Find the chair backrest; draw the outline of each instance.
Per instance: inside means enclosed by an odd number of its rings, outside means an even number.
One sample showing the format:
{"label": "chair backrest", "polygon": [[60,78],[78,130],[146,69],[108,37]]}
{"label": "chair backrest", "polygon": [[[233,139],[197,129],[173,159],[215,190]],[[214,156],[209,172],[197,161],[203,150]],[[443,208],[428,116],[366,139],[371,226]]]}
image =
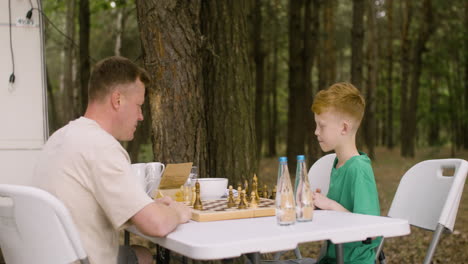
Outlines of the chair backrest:
{"label": "chair backrest", "polygon": [[321,189],[321,193],[324,195],[327,195],[329,187],[330,180],[330,176],[334,161],[337,155],[333,153],[332,154],[328,154],[322,157],[315,162],[311,167],[308,173],[308,176],[311,188],[314,192],[317,188]]}
{"label": "chair backrest", "polygon": [[0,244],[6,263],[11,264],[36,263],[59,264],[71,263],[78,260],[82,263],[88,263],[87,257],[72,219],[68,211],[61,201],[49,193],[40,189],[26,186],[14,185],[0,184]]}
{"label": "chair backrest", "polygon": [[[398,188],[391,205],[388,215],[391,217],[407,219],[411,225],[434,231],[439,223],[452,232],[455,221],[465,181],[468,171],[468,162],[461,159],[440,159],[423,161],[415,165],[405,173],[400,182]],[[445,170],[449,170],[451,175],[444,175]]]}

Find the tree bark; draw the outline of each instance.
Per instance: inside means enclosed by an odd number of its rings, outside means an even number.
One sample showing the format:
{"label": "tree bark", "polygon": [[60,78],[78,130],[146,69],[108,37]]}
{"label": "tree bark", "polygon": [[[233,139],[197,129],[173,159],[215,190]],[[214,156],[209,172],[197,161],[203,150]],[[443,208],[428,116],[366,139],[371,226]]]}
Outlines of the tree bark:
{"label": "tree bark", "polygon": [[238,183],[242,178],[250,179],[257,170],[257,159],[254,115],[255,117],[255,95],[254,82],[251,70],[252,63],[248,53],[248,32],[246,22],[250,11],[247,6],[248,1],[244,0],[237,1],[203,1],[201,10],[202,18],[201,31],[207,43],[203,59],[203,68],[205,99],[205,107],[208,155],[208,170],[206,175],[213,177],[228,177],[233,184]]}
{"label": "tree bark", "polygon": [[402,21],[401,46],[401,76],[400,101],[401,99],[400,108],[400,128],[401,150],[401,155],[405,157],[410,156],[410,151],[408,150],[409,138],[409,134],[407,133],[409,125],[408,123],[409,121],[407,117],[408,109],[408,85],[410,73],[410,52],[411,42],[409,37],[409,33],[412,15],[412,6],[410,0],[406,0],[402,3],[403,7]]}
{"label": "tree bark", "polygon": [[353,18],[351,36],[351,47],[352,51],[351,58],[351,81],[358,89],[362,89],[363,85],[363,65],[364,57],[363,53],[364,35],[364,18],[365,4],[365,0],[353,0]]}
{"label": "tree bark", "polygon": [[264,59],[265,55],[262,46],[262,10],[261,0],[255,0],[255,3],[253,13],[254,24],[253,26],[254,56],[255,62],[256,86],[255,109],[255,125],[256,129],[257,149],[258,157],[260,158],[262,153],[263,133],[263,125],[264,85]]}
{"label": "tree bark", "polygon": [[319,157],[320,150],[317,138],[313,132],[315,128],[314,116],[311,107],[313,100],[314,91],[312,84],[312,70],[317,48],[318,39],[320,7],[320,0],[306,0],[304,22],[304,52],[303,61],[304,59],[303,75],[305,91],[305,96],[306,102],[304,111],[306,116],[306,139],[308,148],[307,151],[307,158],[308,164],[313,164]]}
{"label": "tree bark", "polygon": [[465,46],[464,51],[463,53],[465,58],[464,69],[464,117],[463,121],[464,127],[463,125],[464,149],[468,149],[468,2],[465,1],[464,12],[464,31],[465,29],[464,38],[464,42]]}
{"label": "tree bark", "polygon": [[324,39],[324,53],[326,57],[323,62],[324,64],[326,76],[326,87],[336,82],[336,57],[335,40],[336,42],[335,33],[335,18],[336,0],[327,0],[324,4]]}
{"label": "tree bark", "polygon": [[367,21],[369,34],[368,35],[367,49],[368,57],[367,82],[366,111],[365,117],[366,139],[366,144],[368,148],[368,154],[371,159],[375,159],[375,147],[377,135],[376,133],[375,106],[375,90],[377,86],[377,75],[378,71],[377,66],[378,56],[377,51],[376,44],[378,40],[376,32],[377,28],[376,22],[375,5],[374,0],[368,0],[368,17]]}
{"label": "tree bark", "polygon": [[305,112],[306,106],[306,102],[304,94],[304,85],[302,73],[303,66],[303,37],[301,27],[302,20],[301,9],[303,5],[302,1],[291,0],[290,2],[289,15],[289,76],[288,85],[289,89],[288,108],[288,118],[287,151],[288,163],[291,172],[295,171],[296,163],[296,155],[304,154],[305,150],[305,135],[304,122],[306,122],[306,117]]}
{"label": "tree bark", "polygon": [[422,58],[423,53],[427,52],[426,44],[432,34],[435,30],[435,27],[431,0],[423,0],[423,10],[422,8],[423,15],[422,28],[419,32],[415,45],[414,54],[414,59],[411,83],[411,91],[408,108],[412,110],[408,112],[408,141],[407,152],[405,152],[406,156],[414,157],[415,153],[416,137],[416,129],[418,105],[419,94],[420,76],[421,76],[423,63]]}
{"label": "tree bark", "polygon": [[57,101],[59,104],[59,127],[63,126],[73,119],[75,115],[74,110],[75,104],[73,96],[74,83],[73,78],[73,60],[74,56],[73,49],[73,44],[75,32],[75,12],[76,0],[71,0],[67,2],[66,26],[65,33],[71,39],[64,42],[63,53],[62,52],[63,60],[63,71],[61,80],[59,96],[61,98]]}
{"label": "tree bark", "polygon": [[80,81],[80,106],[81,114],[84,114],[86,110],[88,98],[88,82],[90,75],[90,56],[89,52],[90,34],[90,13],[89,0],[80,0],[79,9],[79,44],[80,48],[79,49],[80,67],[79,71]]}
{"label": "tree bark", "polygon": [[[200,1],[162,1],[136,0],[137,16],[143,52],[144,65],[153,80],[147,88],[151,117],[152,136],[154,157],[156,161],[167,163],[194,162],[199,168],[199,173],[201,177],[207,176],[206,128],[205,103],[201,65],[199,19]],[[228,175],[217,175],[222,178]]]}
{"label": "tree bark", "polygon": [[394,146],[393,134],[394,136],[393,127],[393,110],[394,112],[393,103],[393,44],[392,46],[393,38],[393,0],[387,0],[386,5],[387,9],[386,13],[387,13],[387,49],[387,94],[386,99],[387,113],[386,111],[387,117],[384,131],[386,131],[386,138],[385,142],[388,149],[392,149]]}

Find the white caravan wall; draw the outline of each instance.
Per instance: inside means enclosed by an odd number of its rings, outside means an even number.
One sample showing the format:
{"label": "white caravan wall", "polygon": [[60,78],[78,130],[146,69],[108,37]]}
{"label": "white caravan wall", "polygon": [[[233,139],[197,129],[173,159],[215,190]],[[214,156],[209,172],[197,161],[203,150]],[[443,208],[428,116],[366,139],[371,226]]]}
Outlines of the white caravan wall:
{"label": "white caravan wall", "polygon": [[[43,44],[42,25],[37,8],[40,2],[36,0],[0,0],[0,7],[0,144],[0,183],[28,184],[31,180],[34,165],[37,155],[44,144],[48,134],[47,117],[47,108],[44,59],[43,54]],[[8,81],[13,70],[10,46],[9,2],[11,7],[11,30],[16,79],[12,86]],[[26,20],[26,14],[31,8],[30,2],[34,8],[31,21]]]}

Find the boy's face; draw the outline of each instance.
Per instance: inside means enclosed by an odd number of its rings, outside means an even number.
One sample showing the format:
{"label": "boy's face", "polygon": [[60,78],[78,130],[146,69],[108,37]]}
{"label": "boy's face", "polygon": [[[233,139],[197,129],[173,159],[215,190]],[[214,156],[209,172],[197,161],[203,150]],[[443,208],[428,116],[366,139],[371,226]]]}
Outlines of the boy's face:
{"label": "boy's face", "polygon": [[316,135],[321,148],[323,152],[328,152],[335,149],[340,143],[344,130],[344,121],[341,114],[336,111],[331,109],[325,111],[320,114],[314,114],[315,118],[316,125],[315,134]]}

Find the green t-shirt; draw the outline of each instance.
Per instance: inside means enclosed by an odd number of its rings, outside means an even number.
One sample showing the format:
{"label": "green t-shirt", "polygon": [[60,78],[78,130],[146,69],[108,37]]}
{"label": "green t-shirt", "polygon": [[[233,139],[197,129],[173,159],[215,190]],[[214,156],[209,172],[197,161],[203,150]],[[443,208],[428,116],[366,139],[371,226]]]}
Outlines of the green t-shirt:
{"label": "green t-shirt", "polygon": [[[338,158],[334,162],[330,178],[330,185],[327,197],[339,203],[350,212],[371,215],[380,215],[380,209],[378,195],[375,181],[370,159],[365,153],[359,152],[360,156],[354,156],[347,161],[344,165],[337,169]],[[378,246],[381,238],[373,240],[371,244],[364,244],[360,241],[343,244],[344,262],[348,264],[355,264],[375,263],[375,253],[373,249]],[[318,263],[336,263],[335,245],[329,241],[326,255]]]}

